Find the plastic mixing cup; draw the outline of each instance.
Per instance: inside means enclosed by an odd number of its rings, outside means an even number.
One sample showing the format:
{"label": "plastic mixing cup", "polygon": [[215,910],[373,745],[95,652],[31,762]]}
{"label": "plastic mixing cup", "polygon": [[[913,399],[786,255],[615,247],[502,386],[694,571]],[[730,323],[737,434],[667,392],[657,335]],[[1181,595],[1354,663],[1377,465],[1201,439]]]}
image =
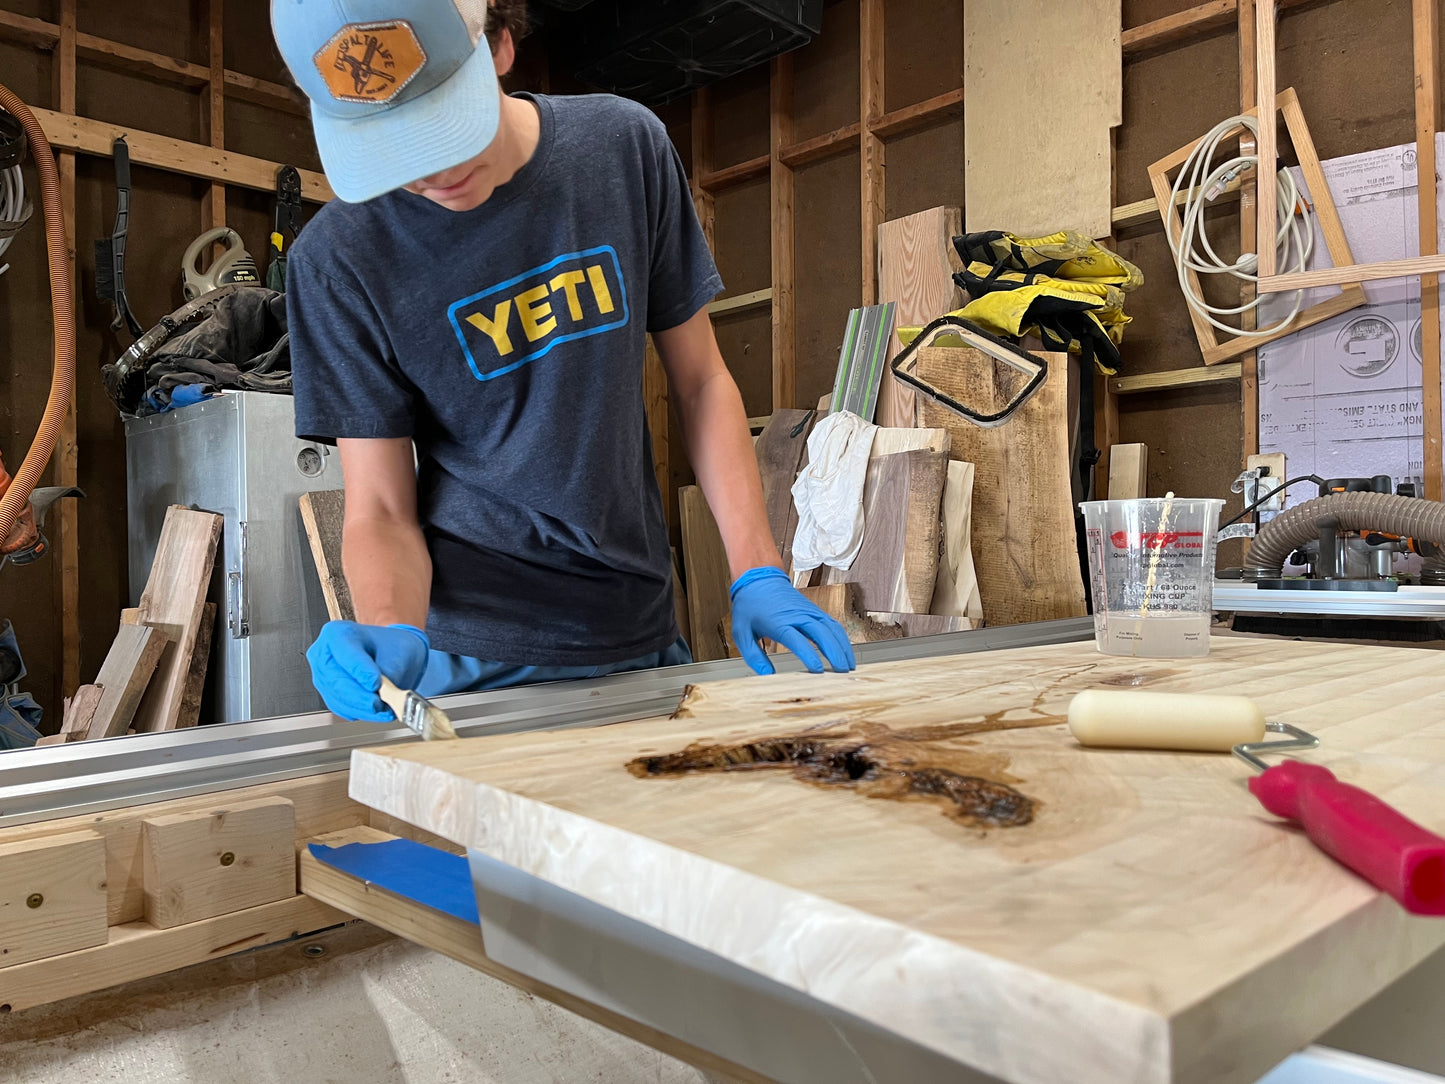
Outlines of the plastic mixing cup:
{"label": "plastic mixing cup", "polygon": [[1218,520],[1223,500],[1168,498],[1085,502],[1081,505],[1087,533],[1097,650],[1108,654],[1156,658],[1204,656],[1208,653]]}

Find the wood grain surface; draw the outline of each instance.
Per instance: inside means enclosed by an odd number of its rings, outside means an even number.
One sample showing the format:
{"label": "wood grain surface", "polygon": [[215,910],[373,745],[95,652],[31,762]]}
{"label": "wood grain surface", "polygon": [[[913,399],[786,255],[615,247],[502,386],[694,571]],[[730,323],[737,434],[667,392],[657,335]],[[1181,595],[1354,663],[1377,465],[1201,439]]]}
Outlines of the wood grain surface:
{"label": "wood grain surface", "polygon": [[864,532],[858,554],[847,571],[823,565],[822,584],[857,583],[859,604],[864,610],[927,613],[934,592],[939,557],[940,509],[948,456],[942,451],[918,450],[870,457],[863,490]]}
{"label": "wood grain surface", "polygon": [[[351,796],[838,1006],[988,1073],[1029,1084],[1247,1084],[1445,943],[1445,922],[1412,917],[1259,807],[1245,787],[1250,768],[1227,755],[1081,749],[1063,725],[1072,694],[1093,687],[1250,694],[1272,719],[1314,731],[1323,744],[1308,756],[1438,832],[1445,831],[1445,686],[1434,651],[1218,638],[1206,659],[1142,661],[1098,655],[1089,643],[863,666],[854,675],[786,675],[696,686],[675,717],[563,732],[538,732],[359,751],[352,757]],[[882,727],[897,731],[957,727],[949,746],[987,778],[1004,776],[1038,804],[1031,824],[1012,828],[964,828],[927,801],[881,801],[770,770],[635,779],[622,766],[634,758],[708,742]]]}
{"label": "wood grain surface", "polygon": [[172,505],[167,512],[152,567],[138,607],[140,622],[159,628],[169,637],[154,676],[142,698],[133,723],[137,732],[175,729],[179,722],[198,634],[202,622],[212,568],[222,527],[222,516]]}
{"label": "wood grain surface", "polygon": [[124,734],[130,726],[143,694],[154,674],[168,638],[162,630],[150,626],[127,623],[123,620],[96,678],[96,684],[103,688],[102,695],[88,730],[88,738],[102,738]]}
{"label": "wood grain surface", "polygon": [[726,554],[716,522],[700,487],[688,486],[679,489],[679,504],[690,631],[690,645],[695,661],[708,661],[729,657],[727,626],[730,610],[729,594],[730,578]]}
{"label": "wood grain surface", "polygon": [[327,607],[330,620],[355,620],[355,610],[342,565],[342,544],[345,508],[344,490],[326,490],[302,494],[299,501],[302,520]]}
{"label": "wood grain surface", "polygon": [[[1049,366],[1046,382],[1012,418],[996,428],[984,429],[929,401],[922,404],[925,423],[947,427],[951,438],[950,457],[975,465],[970,524],[972,550],[986,625],[995,626],[1086,615],[1087,610],[1075,539],[1068,453],[1067,387],[1069,367],[1066,354],[1042,354]],[[1008,402],[1020,377],[971,347],[921,349],[918,370],[924,380],[974,409],[1000,409]]]}
{"label": "wood grain surface", "polygon": [[[878,227],[878,262],[879,302],[896,301],[895,326],[918,326],[959,307],[963,296],[951,277],[954,270],[961,269],[951,239],[962,232],[962,213],[959,208],[937,207],[884,223]],[[874,419],[882,427],[912,427],[917,425],[916,398],[911,389],[891,377],[891,372],[884,375]],[[888,354],[890,361],[902,348],[895,329]]]}

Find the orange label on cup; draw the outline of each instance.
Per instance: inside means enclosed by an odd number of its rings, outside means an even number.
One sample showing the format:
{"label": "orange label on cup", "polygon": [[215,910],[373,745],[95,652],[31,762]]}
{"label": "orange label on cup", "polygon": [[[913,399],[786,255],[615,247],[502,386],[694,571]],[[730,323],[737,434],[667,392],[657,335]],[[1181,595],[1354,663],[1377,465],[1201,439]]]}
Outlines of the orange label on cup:
{"label": "orange label on cup", "polygon": [[385,102],[392,98],[419,72],[426,61],[426,54],[407,20],[346,25],[313,55],[313,61],[333,97],[339,100],[363,102]]}

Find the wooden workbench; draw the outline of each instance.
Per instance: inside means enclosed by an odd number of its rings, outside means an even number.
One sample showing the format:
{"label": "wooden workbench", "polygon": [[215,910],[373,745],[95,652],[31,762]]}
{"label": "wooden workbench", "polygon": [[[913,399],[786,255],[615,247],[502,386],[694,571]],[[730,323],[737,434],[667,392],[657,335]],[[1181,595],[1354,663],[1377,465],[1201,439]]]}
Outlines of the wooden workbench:
{"label": "wooden workbench", "polygon": [[[874,665],[849,676],[788,676],[711,684],[693,691],[678,716],[586,730],[527,733],[355,753],[351,797],[860,1017],[980,1071],[1017,1082],[1250,1082],[1445,943],[1445,921],[1412,918],[1258,807],[1243,785],[1250,769],[1232,756],[1079,749],[1062,723],[1072,693],[1096,686],[1251,694],[1271,717],[1318,733],[1322,747],[1307,755],[1445,833],[1445,677],[1436,654],[1403,649],[1217,638],[1207,660],[1112,659],[1083,644]],[[736,742],[783,734],[900,731],[971,723],[945,743],[951,757],[1033,799],[1033,820],[1013,827],[982,827],[949,818],[934,801],[890,801],[800,781],[783,769],[638,779],[624,765],[638,757],[676,752],[692,742]]]}

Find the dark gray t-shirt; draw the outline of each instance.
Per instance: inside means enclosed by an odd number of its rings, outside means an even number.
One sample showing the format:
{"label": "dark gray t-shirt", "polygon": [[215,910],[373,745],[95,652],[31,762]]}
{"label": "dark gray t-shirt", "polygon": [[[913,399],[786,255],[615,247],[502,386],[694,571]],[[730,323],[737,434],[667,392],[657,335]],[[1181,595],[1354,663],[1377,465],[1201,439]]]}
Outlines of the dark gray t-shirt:
{"label": "dark gray t-shirt", "polygon": [[697,221],[680,163],[663,126],[649,110],[618,97],[528,97],[540,111],[540,140],[533,158],[514,178],[473,211],[456,213],[402,190],[356,205],[333,200],[307,225],[290,256],[287,287],[298,435],[305,439],[412,437],[417,447],[419,513],[434,568],[428,634],[434,648],[491,660],[542,665],[604,664],[658,652],[676,639],[670,553],[642,396],[646,333],[683,324],[720,291],[722,285]]}

